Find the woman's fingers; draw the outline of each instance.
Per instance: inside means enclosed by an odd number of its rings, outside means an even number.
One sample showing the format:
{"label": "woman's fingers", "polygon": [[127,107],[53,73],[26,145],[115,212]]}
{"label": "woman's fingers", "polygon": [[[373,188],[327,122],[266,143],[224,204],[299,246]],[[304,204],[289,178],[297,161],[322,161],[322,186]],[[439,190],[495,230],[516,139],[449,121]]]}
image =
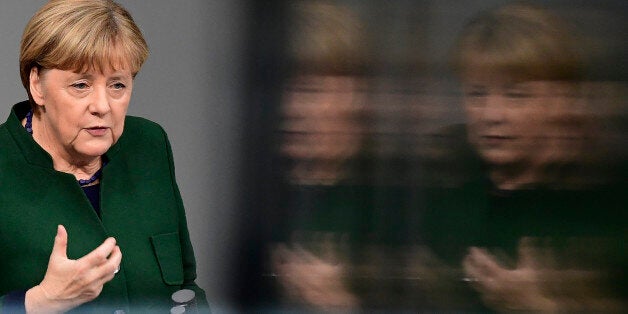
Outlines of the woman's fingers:
{"label": "woman's fingers", "polygon": [[518,268],[524,268],[539,269],[539,253],[535,246],[532,238],[527,237],[523,237],[519,242],[518,251],[519,257],[518,264]]}
{"label": "woman's fingers", "polygon": [[115,240],[112,238],[108,238],[97,248],[77,261],[78,267],[83,267],[86,271],[82,280],[83,284],[84,290],[88,295],[99,294],[104,284],[114,278],[121,263],[122,255],[120,248],[115,244]]}
{"label": "woman's fingers", "polygon": [[463,259],[463,268],[468,280],[472,285],[475,288],[484,293],[494,293],[495,291],[500,289],[502,283],[501,280],[506,269],[501,266],[493,257],[493,256],[483,249],[473,247],[469,249],[469,254]]}
{"label": "woman's fingers", "polygon": [[472,272],[474,277],[478,279],[487,279],[496,277],[503,269],[487,251],[483,249],[473,247],[469,249],[469,254],[465,258],[463,262],[463,266],[471,272]]}
{"label": "woman's fingers", "polygon": [[85,263],[89,266],[96,267],[106,262],[116,246],[116,240],[111,237],[105,240],[102,244],[92,251],[86,255],[76,261],[80,263]]}
{"label": "woman's fingers", "polygon": [[100,275],[100,279],[103,284],[113,279],[118,272],[120,265],[121,265],[122,255],[120,248],[116,245],[113,250],[106,263],[102,264],[95,269],[95,272]]}

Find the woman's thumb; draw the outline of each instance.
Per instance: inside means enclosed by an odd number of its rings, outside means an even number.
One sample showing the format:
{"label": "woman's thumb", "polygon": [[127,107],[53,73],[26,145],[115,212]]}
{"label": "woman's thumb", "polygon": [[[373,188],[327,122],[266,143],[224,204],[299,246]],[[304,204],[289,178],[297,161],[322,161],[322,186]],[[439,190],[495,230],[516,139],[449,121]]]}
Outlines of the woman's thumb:
{"label": "woman's thumb", "polygon": [[51,255],[52,256],[56,256],[60,257],[67,258],[67,232],[63,225],[58,225],[57,232],[56,236],[55,236],[53,249]]}

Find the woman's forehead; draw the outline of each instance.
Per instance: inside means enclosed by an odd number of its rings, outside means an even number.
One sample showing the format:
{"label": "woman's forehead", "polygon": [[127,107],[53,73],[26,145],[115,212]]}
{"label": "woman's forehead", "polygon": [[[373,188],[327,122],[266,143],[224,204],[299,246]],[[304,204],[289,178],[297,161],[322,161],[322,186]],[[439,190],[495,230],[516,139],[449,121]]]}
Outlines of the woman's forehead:
{"label": "woman's forehead", "polygon": [[135,73],[131,66],[132,63],[127,60],[129,59],[119,55],[112,58],[104,58],[89,60],[90,59],[85,59],[80,62],[77,62],[73,64],[69,64],[65,66],[63,64],[58,67],[63,70],[68,70],[77,73],[97,73],[101,74],[117,72],[126,72]]}

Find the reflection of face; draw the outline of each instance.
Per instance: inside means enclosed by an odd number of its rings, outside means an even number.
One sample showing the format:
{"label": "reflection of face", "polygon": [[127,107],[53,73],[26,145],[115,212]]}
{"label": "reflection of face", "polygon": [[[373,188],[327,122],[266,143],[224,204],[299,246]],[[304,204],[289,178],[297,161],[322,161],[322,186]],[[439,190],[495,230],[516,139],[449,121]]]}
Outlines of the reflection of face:
{"label": "reflection of face", "polygon": [[536,81],[513,83],[495,80],[486,81],[478,80],[469,80],[463,83],[464,95],[464,105],[468,120],[468,137],[471,144],[475,146],[483,159],[490,164],[497,165],[537,162],[551,155],[555,155],[578,139],[578,131],[570,118],[573,113],[574,104],[570,100],[567,87],[563,83],[544,81]]}
{"label": "reflection of face", "polygon": [[290,83],[285,91],[281,110],[283,119],[280,128],[284,135],[281,151],[284,155],[297,160],[342,160],[346,159],[355,153],[359,147],[361,127],[358,120],[360,101],[356,100],[357,83],[355,78],[334,76],[309,76],[299,78]]}
{"label": "reflection of face", "polygon": [[358,80],[352,77],[332,76],[302,76],[290,81],[284,91],[281,109],[282,119],[279,129],[282,136],[280,149],[281,154],[292,161],[291,178],[303,182],[333,182],[346,175],[343,163],[355,155],[360,148],[362,136],[362,126],[359,118],[362,102],[359,98]]}
{"label": "reflection of face", "polygon": [[125,116],[131,96],[133,79],[130,71],[108,69],[103,73],[93,70],[82,73],[55,69],[43,70],[39,72],[35,68],[31,74],[31,90],[35,101],[38,105],[43,106],[41,117],[42,125],[40,134],[33,134],[42,141],[44,148],[67,158],[75,158],[96,157],[104,154],[119,138],[123,132]]}

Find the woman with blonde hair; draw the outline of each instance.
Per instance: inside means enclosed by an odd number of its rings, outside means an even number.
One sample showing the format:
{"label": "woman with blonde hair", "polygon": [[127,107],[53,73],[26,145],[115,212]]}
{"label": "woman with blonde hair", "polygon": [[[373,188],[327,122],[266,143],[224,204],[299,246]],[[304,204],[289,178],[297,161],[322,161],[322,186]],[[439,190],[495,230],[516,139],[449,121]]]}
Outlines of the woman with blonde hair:
{"label": "woman with blonde hair", "polygon": [[126,9],[111,0],[52,0],[43,6],[27,24],[22,39],[20,55],[20,75],[29,99],[14,106],[6,122],[0,126],[0,251],[4,252],[0,264],[0,290],[2,311],[25,311],[29,313],[88,312],[150,312],[167,311],[172,305],[171,294],[181,289],[193,290],[199,308],[206,309],[205,293],[196,285],[195,260],[188,232],[184,209],[175,179],[172,153],[166,134],[160,126],[142,118],[126,116],[132,93],[134,79],[148,55],[148,47],[139,29]]}
{"label": "woman with blonde hair", "polygon": [[453,59],[454,67],[462,81],[463,93],[463,103],[467,116],[467,130],[468,140],[486,163],[492,181],[501,189],[516,189],[527,186],[566,184],[564,175],[555,170],[577,161],[573,158],[584,153],[585,125],[583,103],[578,100],[578,84],[580,80],[582,66],[573,35],[563,21],[540,7],[517,3],[498,8],[477,17],[467,24],[458,40]]}
{"label": "woman with blonde hair", "polygon": [[460,281],[467,283],[480,297],[486,307],[498,311],[569,312],[625,311],[625,303],[617,289],[624,277],[621,264],[625,262],[625,254],[618,249],[625,238],[625,228],[622,223],[626,201],[622,186],[609,182],[602,184],[586,175],[587,161],[595,144],[595,130],[591,128],[586,104],[581,97],[582,66],[574,35],[564,21],[546,9],[524,3],[513,3],[483,13],[473,18],[462,31],[453,54],[453,64],[462,83],[462,101],[466,116],[466,136],[485,173],[478,175],[479,180],[453,193],[445,192],[437,202],[442,206],[432,208],[425,216],[425,232],[433,248],[442,259],[462,266]]}

